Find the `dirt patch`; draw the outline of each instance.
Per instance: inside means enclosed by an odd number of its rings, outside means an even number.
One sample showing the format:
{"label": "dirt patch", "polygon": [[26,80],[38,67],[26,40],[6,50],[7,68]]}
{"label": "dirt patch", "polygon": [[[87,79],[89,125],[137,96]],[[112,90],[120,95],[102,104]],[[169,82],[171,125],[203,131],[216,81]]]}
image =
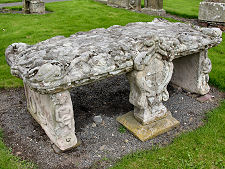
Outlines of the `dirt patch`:
{"label": "dirt patch", "polygon": [[[4,132],[4,140],[6,145],[12,148],[13,154],[17,155],[24,159],[32,161],[37,164],[40,168],[88,168],[92,167],[103,168],[110,166],[116,160],[126,154],[143,149],[150,149],[154,145],[165,145],[171,142],[176,136],[185,131],[189,131],[195,129],[203,124],[203,120],[207,111],[216,107],[221,99],[225,96],[213,87],[209,93],[215,97],[213,101],[208,103],[201,103],[196,100],[196,95],[191,95],[179,89],[179,90],[170,86],[168,88],[170,95],[170,99],[165,104],[175,118],[181,122],[180,126],[175,129],[146,142],[142,142],[135,138],[132,134],[127,131],[123,132],[120,131],[121,126],[116,121],[116,117],[125,113],[133,109],[133,106],[129,102],[129,84],[125,76],[123,75],[73,89],[71,93],[75,115],[76,127],[76,135],[82,140],[82,144],[76,149],[60,154],[56,154],[51,147],[51,143],[45,133],[39,125],[26,110],[26,101],[23,88],[4,90],[0,90],[0,125]],[[93,126],[93,115],[99,115],[103,118],[104,124]]]}

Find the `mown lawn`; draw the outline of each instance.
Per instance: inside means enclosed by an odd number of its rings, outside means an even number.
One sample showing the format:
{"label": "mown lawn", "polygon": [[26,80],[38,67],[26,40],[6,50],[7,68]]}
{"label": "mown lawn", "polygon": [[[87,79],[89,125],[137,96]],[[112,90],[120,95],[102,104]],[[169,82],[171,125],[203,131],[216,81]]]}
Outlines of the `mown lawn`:
{"label": "mown lawn", "polygon": [[182,17],[191,18],[198,18],[199,5],[202,0],[164,0],[164,8],[166,11],[166,12],[177,15]]}
{"label": "mown lawn", "polygon": [[22,2],[22,0],[0,0],[0,3],[7,3],[18,2]]}
{"label": "mown lawn", "polygon": [[224,101],[221,106],[213,111],[207,114],[208,120],[204,127],[199,128],[195,131],[183,134],[174,140],[172,144],[162,148],[158,148],[156,147],[152,150],[144,151],[132,154],[126,156],[115,165],[112,169],[144,169],[151,168],[155,169],[159,168],[160,169],[164,168],[173,169],[183,169],[194,168],[198,169],[203,168],[211,169],[216,168],[221,169],[225,167],[225,105]]}
{"label": "mown lawn", "polygon": [[[90,0],[78,0],[70,2],[61,2],[46,4],[46,8],[55,12],[44,15],[32,15],[10,14],[0,14],[0,88],[19,87],[23,85],[21,80],[11,76],[9,67],[6,63],[4,56],[4,52],[7,46],[15,42],[24,42],[29,44],[33,44],[57,35],[61,35],[68,36],[79,31],[87,31],[96,28],[102,27],[106,28],[112,25],[125,25],[130,22],[147,21],[151,21],[153,17],[128,11],[123,9],[119,9],[108,7],[102,4],[94,2]],[[205,126],[193,132],[186,133],[174,140],[174,143],[166,147],[132,154],[125,157],[116,164],[115,168],[220,168],[225,165],[225,119],[225,102],[222,102],[219,108],[208,114],[208,121]],[[212,61],[213,67],[210,77],[210,83],[225,91],[225,42],[223,41],[219,46],[209,50],[209,56]],[[164,0],[164,8],[168,11],[175,12],[181,16],[197,17],[199,0]],[[12,156],[2,142],[2,137],[0,134],[0,168],[18,168],[31,167],[29,163],[18,162],[18,158]],[[222,38],[225,39],[225,33]]]}

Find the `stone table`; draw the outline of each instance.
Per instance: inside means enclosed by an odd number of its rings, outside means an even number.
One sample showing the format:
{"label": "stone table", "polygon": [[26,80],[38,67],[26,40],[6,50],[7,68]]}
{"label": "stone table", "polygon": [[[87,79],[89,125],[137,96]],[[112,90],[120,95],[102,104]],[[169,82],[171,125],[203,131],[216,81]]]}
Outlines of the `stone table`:
{"label": "stone table", "polygon": [[145,140],[156,136],[169,130],[180,123],[172,117],[170,113],[162,103],[170,98],[166,87],[170,81],[192,92],[204,95],[209,91],[208,82],[209,78],[208,74],[211,69],[211,63],[207,55],[207,50],[221,42],[221,38],[222,32],[216,28],[201,28],[181,23],[171,23],[165,20],[156,19],[152,22],[145,22],[130,23],[125,26],[114,25],[106,29],[102,28],[95,29],[87,32],[79,32],[67,38],[59,36],[40,42],[34,45],[28,45],[24,43],[14,43],[7,48],[5,52],[7,63],[11,66],[11,74],[23,79],[27,101],[27,106],[30,113],[42,127],[53,143],[61,150],[67,150],[77,145],[77,138],[75,134],[74,115],[69,90],[73,87],[83,85],[112,76],[126,73],[130,83],[130,95],[129,100],[134,106],[134,111],[128,113],[121,117],[118,117],[118,121],[124,125],[141,140]]}

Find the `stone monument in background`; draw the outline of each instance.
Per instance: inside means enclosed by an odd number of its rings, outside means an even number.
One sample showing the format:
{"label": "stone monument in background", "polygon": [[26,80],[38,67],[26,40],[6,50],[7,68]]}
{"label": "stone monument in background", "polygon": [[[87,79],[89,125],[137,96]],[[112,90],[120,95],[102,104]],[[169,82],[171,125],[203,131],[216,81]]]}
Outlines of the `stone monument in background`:
{"label": "stone monument in background", "polygon": [[137,0],[107,0],[107,5],[121,8],[122,6],[122,8],[131,9],[135,9],[136,7],[136,1],[139,1]]}
{"label": "stone monument in background", "polygon": [[44,14],[45,12],[45,5],[43,1],[41,0],[23,0],[23,13],[26,14]]}
{"label": "stone monument in background", "polygon": [[142,10],[143,12],[153,15],[161,15],[166,13],[164,9],[163,8],[163,0],[145,0],[144,8]]}
{"label": "stone monument in background", "polygon": [[204,0],[204,1],[200,3],[198,19],[202,21],[209,22],[214,22],[225,23],[225,0]]}
{"label": "stone monument in background", "polygon": [[134,9],[138,11],[143,11],[145,13],[153,15],[161,15],[166,13],[164,9],[163,11],[163,0],[145,0],[144,3],[144,8],[141,7],[141,0],[108,0],[107,3],[109,6],[120,7],[128,9]]}

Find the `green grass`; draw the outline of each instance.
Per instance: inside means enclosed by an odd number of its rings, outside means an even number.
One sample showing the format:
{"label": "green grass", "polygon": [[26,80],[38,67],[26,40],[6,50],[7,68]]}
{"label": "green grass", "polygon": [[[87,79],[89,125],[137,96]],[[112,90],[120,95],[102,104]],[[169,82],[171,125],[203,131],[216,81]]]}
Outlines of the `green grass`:
{"label": "green grass", "polygon": [[[198,18],[199,5],[202,0],[163,0],[163,9],[165,9],[167,13],[173,14],[181,17],[188,18]],[[141,3],[142,9],[144,6],[144,0],[140,0],[142,1]]]}
{"label": "green grass", "polygon": [[183,17],[190,18],[198,18],[199,5],[202,0],[164,0],[164,7],[163,7],[166,11],[166,12]]}
{"label": "green grass", "polygon": [[215,47],[210,49],[208,54],[210,59],[211,59],[212,65],[212,71],[210,73],[210,84],[212,84],[217,87],[223,91],[225,91],[225,56],[225,33],[223,33],[223,37],[222,35],[223,40],[219,46]]}
{"label": "green grass", "polygon": [[18,2],[22,2],[22,0],[0,0],[0,3],[7,3]]}
{"label": "green grass", "polygon": [[17,157],[16,156],[12,156],[11,151],[7,148],[6,147],[3,142],[2,137],[2,132],[0,129],[0,169],[10,169],[27,168],[35,168],[35,166],[33,164],[26,161],[23,161],[21,160]]}
{"label": "green grass", "polygon": [[165,147],[157,148],[159,147],[154,147],[153,150],[144,151],[131,154],[124,157],[112,168],[115,169],[144,169],[149,168],[158,169],[164,168],[173,169],[177,168],[181,169],[186,168],[219,168],[225,168],[225,106],[225,102],[223,102],[221,106],[213,111],[207,114],[208,120],[204,127],[202,127],[193,132],[190,132],[183,134],[174,140],[173,143]]}

